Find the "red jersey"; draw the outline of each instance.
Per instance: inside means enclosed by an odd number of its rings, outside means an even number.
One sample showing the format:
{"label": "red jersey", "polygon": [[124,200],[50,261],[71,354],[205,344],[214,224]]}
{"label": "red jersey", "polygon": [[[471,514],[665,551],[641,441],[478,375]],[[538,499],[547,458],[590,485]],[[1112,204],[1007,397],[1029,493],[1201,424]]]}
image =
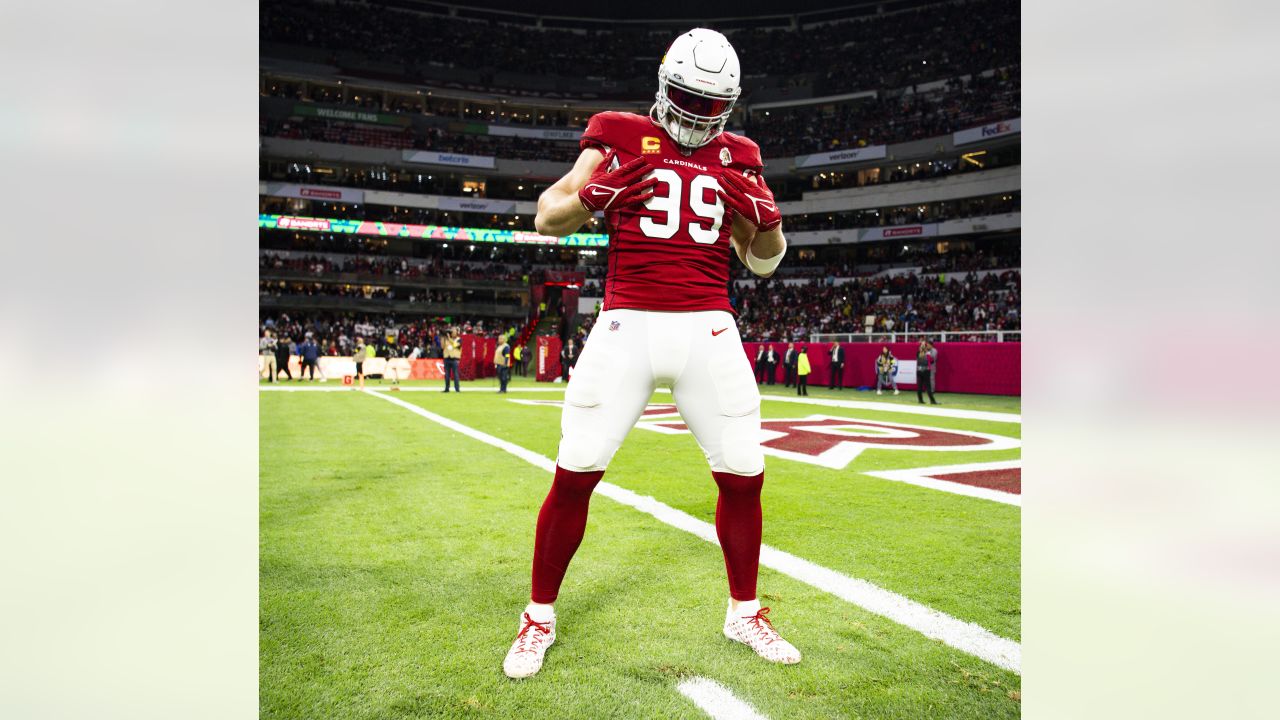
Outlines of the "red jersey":
{"label": "red jersey", "polygon": [[592,116],[579,144],[582,148],[615,149],[620,164],[642,156],[655,168],[646,177],[658,178],[653,198],[642,208],[606,211],[605,218],[609,240],[604,310],[629,309],[685,312],[715,310],[733,312],[727,296],[731,250],[730,232],[733,214],[716,195],[721,174],[727,171],[761,173],[763,164],[758,146],[747,138],[725,132],[686,157],[666,132],[644,115],[620,112],[603,112]]}

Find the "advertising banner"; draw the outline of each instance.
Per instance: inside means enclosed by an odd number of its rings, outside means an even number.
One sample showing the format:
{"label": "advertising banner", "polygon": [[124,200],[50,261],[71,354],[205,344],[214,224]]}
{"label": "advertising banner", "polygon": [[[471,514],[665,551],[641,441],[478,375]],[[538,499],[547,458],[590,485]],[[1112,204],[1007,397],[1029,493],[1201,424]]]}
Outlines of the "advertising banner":
{"label": "advertising banner", "polygon": [[[393,381],[412,379],[443,379],[443,361],[438,359],[373,358],[366,361],[362,367],[367,376],[380,375],[384,380]],[[348,356],[323,356],[318,358],[315,378],[317,382],[342,382],[344,376],[353,376],[355,372],[354,361]],[[290,375],[294,378],[302,377],[302,369],[300,359],[297,355],[291,357],[289,363]],[[266,373],[264,357],[259,356],[259,378],[264,377]],[[284,373],[282,369],[279,374],[283,380]],[[308,382],[312,376],[307,375]]]}
{"label": "advertising banner", "polygon": [[323,201],[352,203],[359,204],[365,202],[365,195],[363,190],[339,187],[310,186],[273,182],[261,183],[261,194],[270,196],[319,200]]}
{"label": "advertising banner", "polygon": [[351,122],[390,125],[405,127],[411,124],[411,120],[406,116],[382,113],[374,111],[320,107],[307,104],[296,104],[293,111],[295,115],[315,117]]}
{"label": "advertising banner", "polygon": [[561,238],[526,231],[463,227],[407,224],[348,219],[318,218],[265,214],[259,214],[259,229],[278,229],[376,236],[389,236],[447,241],[552,245],[576,247],[606,247],[608,243],[608,234],[577,233]]}
{"label": "advertising banner", "polygon": [[1010,120],[1002,121],[978,127],[957,131],[953,135],[953,144],[957,146],[1012,134],[1020,133],[1020,118],[1015,118]]}
{"label": "advertising banner", "polygon": [[[936,392],[951,392],[1008,395],[1021,395],[1021,343],[947,342],[934,345],[939,351],[934,382]],[[841,343],[846,357],[843,377],[844,387],[876,387],[875,358],[886,344],[898,359],[899,367],[897,382],[904,392],[914,389],[917,382],[915,360],[919,343]],[[827,385],[831,374],[829,343],[816,350],[814,344],[809,344],[812,373],[808,379],[812,387]],[[746,357],[753,363],[760,342],[743,342]],[[780,363],[776,370],[778,382],[782,382],[784,371]],[[771,343],[779,353],[785,350],[785,344]]]}
{"label": "advertising banner", "polygon": [[450,153],[443,153],[434,151],[402,150],[402,159],[406,162],[464,167],[471,167],[491,169],[495,168],[495,158],[487,156],[478,156]]}
{"label": "advertising banner", "polygon": [[526,127],[494,124],[488,126],[488,134],[494,136],[505,136],[530,138],[548,140],[577,141],[583,133],[583,129]]}
{"label": "advertising banner", "polygon": [[799,156],[795,158],[795,168],[808,168],[843,163],[859,162],[865,160],[884,159],[887,154],[887,146],[883,145],[872,146]]}
{"label": "advertising banner", "polygon": [[897,362],[897,369],[896,381],[901,384],[907,384],[912,385],[916,384],[917,360],[905,360],[899,359]]}
{"label": "advertising banner", "polygon": [[560,360],[561,342],[560,338],[555,336],[537,336],[536,341],[536,380],[540,382],[551,382],[560,378],[562,373]]}
{"label": "advertising banner", "polygon": [[923,237],[929,237],[938,235],[938,224],[923,224],[866,228],[858,231],[858,242],[875,241],[893,239],[911,239]]}
{"label": "advertising banner", "polygon": [[481,212],[497,214],[516,214],[516,201],[479,198],[456,197],[440,196],[437,202],[437,207],[442,210],[448,210],[468,212]]}

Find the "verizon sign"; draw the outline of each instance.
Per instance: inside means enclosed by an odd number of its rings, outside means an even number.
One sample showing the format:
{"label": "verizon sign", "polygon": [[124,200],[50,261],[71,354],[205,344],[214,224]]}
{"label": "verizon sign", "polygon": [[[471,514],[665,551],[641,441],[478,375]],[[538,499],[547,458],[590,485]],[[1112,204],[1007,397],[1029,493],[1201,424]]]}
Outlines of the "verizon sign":
{"label": "verizon sign", "polygon": [[794,168],[804,168],[865,161],[885,158],[887,154],[887,146],[883,145],[848,149],[825,153],[797,156],[794,162]]}
{"label": "verizon sign", "polygon": [[479,198],[451,197],[440,196],[437,205],[439,209],[467,212],[478,212],[500,214],[516,214],[516,201]]}

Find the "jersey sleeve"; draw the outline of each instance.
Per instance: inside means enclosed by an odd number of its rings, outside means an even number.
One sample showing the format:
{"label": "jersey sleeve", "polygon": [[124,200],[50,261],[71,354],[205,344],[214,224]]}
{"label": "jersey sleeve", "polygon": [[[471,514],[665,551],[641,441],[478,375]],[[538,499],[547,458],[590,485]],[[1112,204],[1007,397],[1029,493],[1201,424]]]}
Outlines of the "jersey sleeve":
{"label": "jersey sleeve", "polygon": [[589,120],[587,127],[579,141],[580,149],[596,148],[603,152],[614,146],[615,124],[613,117],[614,113],[608,112],[595,113]]}
{"label": "jersey sleeve", "polygon": [[756,174],[762,173],[764,165],[759,146],[753,140],[744,137],[740,137],[741,144],[743,149],[742,160],[746,170],[755,172]]}

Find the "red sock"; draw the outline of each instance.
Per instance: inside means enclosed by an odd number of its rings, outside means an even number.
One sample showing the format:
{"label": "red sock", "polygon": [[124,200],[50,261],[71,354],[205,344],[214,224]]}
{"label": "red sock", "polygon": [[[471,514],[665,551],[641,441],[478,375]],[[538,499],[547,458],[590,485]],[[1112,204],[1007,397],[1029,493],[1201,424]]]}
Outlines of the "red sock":
{"label": "red sock", "polygon": [[741,601],[755,600],[762,533],[762,514],[760,496],[763,480],[763,472],[752,477],[713,471],[713,476],[719,488],[715,520],[717,535],[724,553],[731,598]]}
{"label": "red sock", "polygon": [[538,517],[532,571],[532,602],[550,605],[556,600],[560,586],[568,566],[584,536],[590,500],[594,488],[602,478],[604,471],[578,472],[567,470],[557,465],[553,484],[542,506]]}

